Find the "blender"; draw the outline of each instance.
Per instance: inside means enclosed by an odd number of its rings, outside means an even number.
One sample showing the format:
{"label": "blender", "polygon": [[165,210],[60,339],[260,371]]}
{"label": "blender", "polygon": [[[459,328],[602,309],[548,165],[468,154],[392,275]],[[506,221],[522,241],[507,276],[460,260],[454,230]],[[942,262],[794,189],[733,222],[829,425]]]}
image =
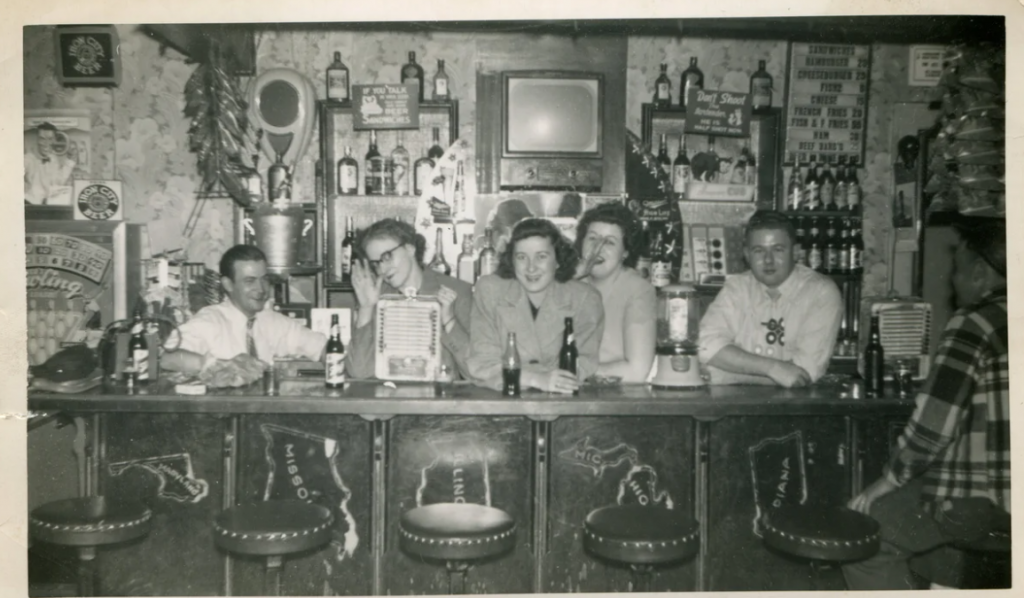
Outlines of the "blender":
{"label": "blender", "polygon": [[698,293],[693,286],[685,284],[676,284],[663,287],[659,290],[657,301],[656,372],[650,381],[654,389],[680,389],[701,387],[705,385],[698,360],[698,347],[700,312]]}

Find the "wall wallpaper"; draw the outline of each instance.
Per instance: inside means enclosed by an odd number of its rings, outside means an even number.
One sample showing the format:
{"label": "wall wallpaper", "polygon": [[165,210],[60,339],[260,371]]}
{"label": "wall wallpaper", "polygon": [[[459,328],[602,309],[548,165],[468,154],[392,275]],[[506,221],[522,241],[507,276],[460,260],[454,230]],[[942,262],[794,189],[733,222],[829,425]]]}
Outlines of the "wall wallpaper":
{"label": "wall wallpaper", "polygon": [[[161,53],[158,44],[132,26],[119,26],[124,79],[118,89],[61,88],[55,81],[51,26],[25,28],[25,108],[86,108],[93,111],[94,177],[117,177],[124,181],[127,220],[181,232],[195,203],[196,177],[194,159],[184,143],[188,124],[182,113],[184,84],[193,69],[173,48]],[[460,100],[460,134],[472,138],[474,133],[476,56],[491,37],[504,34],[340,32],[274,26],[257,33],[257,71],[275,67],[291,67],[311,79],[321,98],[325,95],[323,72],[337,50],[349,68],[352,83],[396,82],[409,51],[414,51],[429,83],[439,58],[445,59],[454,97]],[[782,106],[787,43],[780,40],[761,41],[634,37],[628,43],[627,128],[639,134],[641,104],[649,101],[660,63],[666,61],[677,99],[679,75],[692,57],[696,55],[708,88],[747,91],[749,75],[763,59],[776,84],[775,105]],[[865,295],[881,293],[887,288],[888,258],[884,243],[890,220],[892,155],[889,143],[892,106],[899,102],[929,101],[931,89],[907,87],[907,47],[875,44],[873,51],[866,166],[860,177],[864,189]],[[182,242],[192,260],[205,259],[210,267],[233,241],[232,207],[229,199],[208,201],[192,238]],[[319,154],[319,138],[317,133],[296,166],[298,196],[312,201],[315,185],[315,164]],[[368,139],[356,139],[352,151],[359,157],[366,152]],[[475,193],[475,173],[467,172],[467,192]]]}

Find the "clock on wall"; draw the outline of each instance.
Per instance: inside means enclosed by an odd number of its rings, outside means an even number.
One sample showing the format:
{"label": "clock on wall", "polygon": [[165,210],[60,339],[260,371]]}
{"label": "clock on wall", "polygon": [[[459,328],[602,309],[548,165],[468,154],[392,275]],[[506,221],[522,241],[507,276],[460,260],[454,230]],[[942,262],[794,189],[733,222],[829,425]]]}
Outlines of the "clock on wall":
{"label": "clock on wall", "polygon": [[58,82],[65,86],[118,86],[121,78],[121,64],[119,50],[119,40],[115,26],[110,25],[105,26],[60,26],[55,29],[55,54],[57,63],[56,74]]}

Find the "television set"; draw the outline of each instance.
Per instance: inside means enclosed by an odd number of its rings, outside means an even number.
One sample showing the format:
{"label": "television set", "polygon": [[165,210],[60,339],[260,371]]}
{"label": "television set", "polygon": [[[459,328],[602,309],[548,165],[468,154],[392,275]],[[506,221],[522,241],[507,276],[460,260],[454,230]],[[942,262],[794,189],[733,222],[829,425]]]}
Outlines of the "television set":
{"label": "television set", "polygon": [[502,72],[502,118],[501,187],[508,189],[526,188],[598,190],[601,185],[604,76],[598,73],[575,71],[522,70]]}

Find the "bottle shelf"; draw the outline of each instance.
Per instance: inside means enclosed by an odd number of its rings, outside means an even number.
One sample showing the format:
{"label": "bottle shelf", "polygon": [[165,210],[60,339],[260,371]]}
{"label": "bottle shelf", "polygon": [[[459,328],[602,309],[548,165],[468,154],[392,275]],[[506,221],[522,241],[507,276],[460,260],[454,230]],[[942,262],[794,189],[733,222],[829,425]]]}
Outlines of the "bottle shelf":
{"label": "bottle shelf", "polygon": [[792,217],[807,217],[830,218],[846,218],[858,220],[862,219],[862,213],[854,213],[847,211],[806,210],[783,210],[782,213]]}

